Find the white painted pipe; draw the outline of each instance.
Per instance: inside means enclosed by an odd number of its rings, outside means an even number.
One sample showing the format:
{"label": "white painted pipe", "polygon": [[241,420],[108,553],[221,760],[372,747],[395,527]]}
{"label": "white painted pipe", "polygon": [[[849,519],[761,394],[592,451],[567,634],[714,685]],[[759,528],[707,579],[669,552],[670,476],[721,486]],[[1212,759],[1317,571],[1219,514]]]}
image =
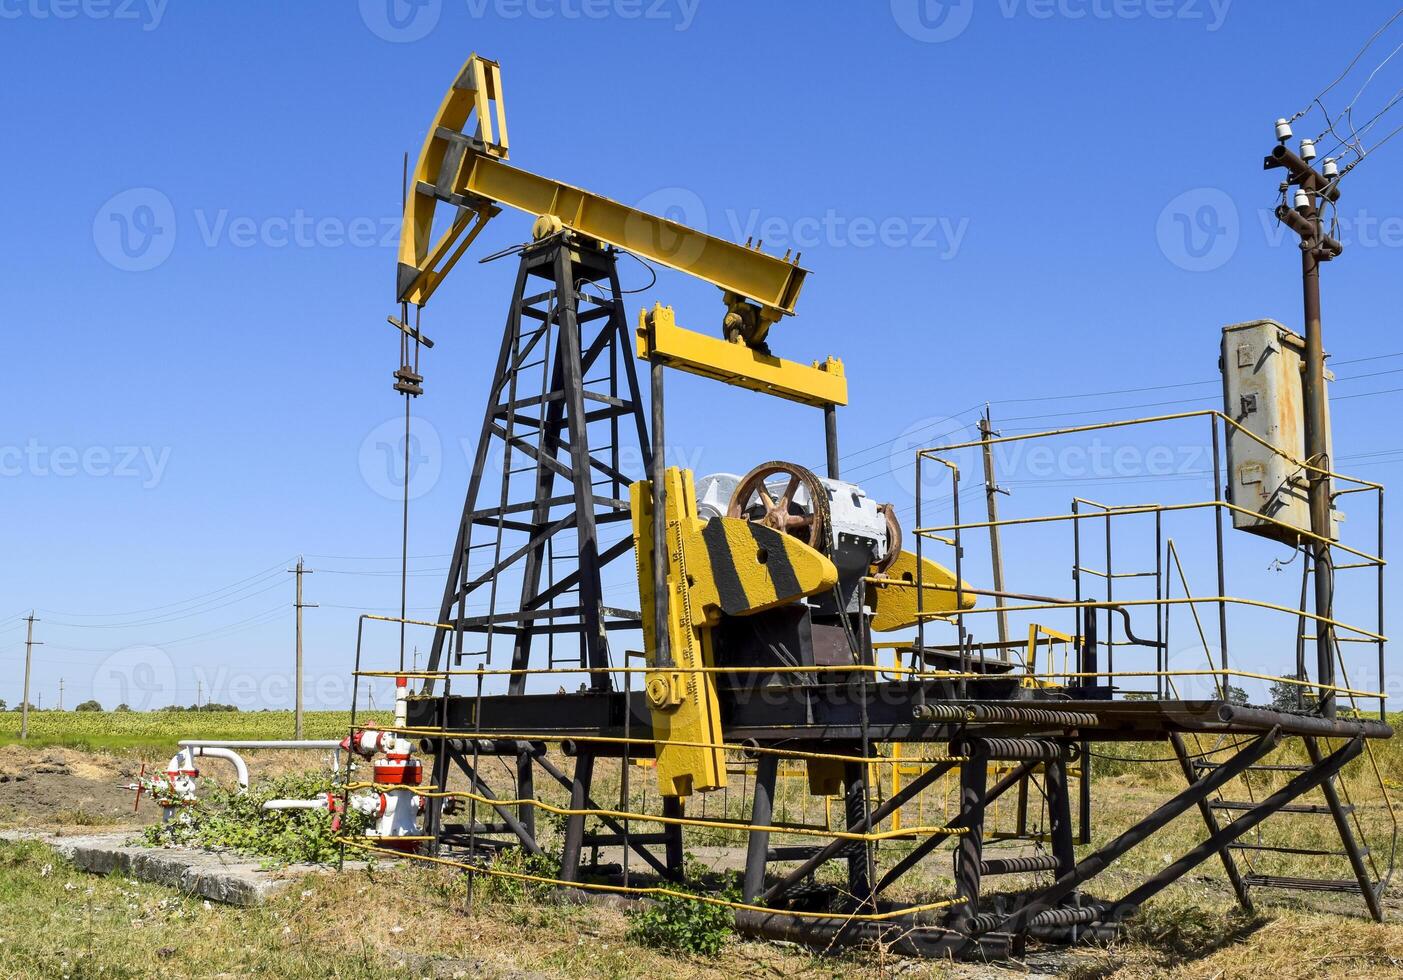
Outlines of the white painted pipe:
{"label": "white painted pipe", "polygon": [[270,811],[311,810],[326,809],[328,805],[326,799],[316,800],[275,799],[264,802],[262,809]]}
{"label": "white painted pipe", "polygon": [[396,694],[394,719],[396,728],[404,728],[407,724],[407,702],[408,684],[406,676],[396,677]]}
{"label": "white painted pipe", "polygon": [[201,739],[184,739],[177,742],[180,747],[201,747],[235,749],[253,749],[258,748],[304,750],[325,750],[338,749],[342,743],[338,740],[223,740]]}
{"label": "white painted pipe", "polygon": [[238,753],[229,748],[212,746],[195,745],[186,747],[195,756],[199,756],[224,759],[235,766],[237,780],[241,791],[247,791],[249,783],[249,774],[246,762]]}

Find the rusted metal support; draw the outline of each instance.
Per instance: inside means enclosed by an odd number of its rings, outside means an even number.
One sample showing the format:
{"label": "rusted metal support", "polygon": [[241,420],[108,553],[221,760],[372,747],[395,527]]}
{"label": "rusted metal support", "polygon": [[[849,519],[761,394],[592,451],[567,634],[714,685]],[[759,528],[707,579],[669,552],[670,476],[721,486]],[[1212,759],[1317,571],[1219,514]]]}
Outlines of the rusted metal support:
{"label": "rusted metal support", "polygon": [[1070,873],[1061,876],[1050,886],[1022,900],[1015,910],[994,927],[998,932],[1023,933],[1038,914],[1056,907],[1085,882],[1101,873],[1120,857],[1251,766],[1276,747],[1281,737],[1280,728],[1273,728],[1219,767],[1212,770],[1094,853],[1080,861]]}
{"label": "rusted metal support", "polygon": [[827,476],[832,479],[840,479],[840,463],[836,411],[836,406],[827,403],[823,408],[824,415]]}
{"label": "rusted metal support", "polygon": [[[1354,831],[1333,781],[1333,772],[1338,772],[1343,762],[1321,781],[1320,787],[1341,839],[1342,845],[1371,916],[1377,922],[1383,922],[1383,912],[1378,893],[1355,836]],[[1302,740],[1313,763],[1318,767],[1326,766],[1315,738],[1307,737]],[[1363,751],[1362,738],[1356,738],[1347,744],[1356,748],[1349,759]],[[1331,761],[1346,750],[1341,749],[1331,756]]]}
{"label": "rusted metal support", "polygon": [[[903,858],[882,876],[873,890],[873,894],[879,894],[903,876],[933,850],[950,837],[951,833],[940,832],[932,835],[918,844]],[[1029,761],[1019,764],[992,786],[984,796],[985,808],[1029,775],[1040,763]],[[949,825],[954,828],[963,826],[962,815],[957,815]]]}
{"label": "rusted metal support", "polygon": [[988,757],[976,756],[961,764],[959,824],[967,829],[958,842],[955,863],[955,876],[956,894],[962,901],[958,915],[962,918],[978,915],[981,886],[983,828],[987,799]]}
{"label": "rusted metal support", "polygon": [[[955,767],[955,762],[944,761],[933,765],[899,790],[873,811],[870,816],[848,826],[848,833],[864,833],[893,814],[904,805]],[[835,839],[827,843],[779,882],[764,892],[761,902],[772,902],[780,898],[846,847],[851,845],[851,840]],[[771,755],[761,758],[761,766],[767,758],[777,764],[778,757]],[[759,790],[761,775],[757,773],[757,794]],[[756,832],[752,832],[751,841],[755,839]],[[747,881],[749,878],[749,862],[747,868]],[[753,822],[761,823],[757,816]]]}
{"label": "rusted metal support", "polygon": [[[1180,858],[1157,873],[1128,894],[1114,907],[1122,913],[1131,912],[1173,882],[1304,793],[1318,786],[1328,785],[1330,779],[1363,750],[1363,739],[1357,736],[1329,757],[1322,760],[1316,753],[1314,766],[1291,780],[1256,806],[1211,835]],[[1372,913],[1377,907],[1377,897],[1369,886],[1364,889],[1366,900],[1373,894],[1374,901],[1369,904]],[[1342,834],[1348,845],[1353,838]]]}
{"label": "rusted metal support", "polygon": [[[773,800],[776,786],[779,756],[767,753],[759,758],[755,777],[751,819],[752,826],[757,827],[771,825],[773,813]],[[763,889],[769,846],[770,831],[752,829],[748,835],[748,844],[742,891],[744,901],[753,902],[760,894]]]}
{"label": "rusted metal support", "polygon": [[[1247,888],[1243,881],[1230,850],[1225,846],[1218,852],[1240,907],[1249,914],[1253,912],[1253,905]],[[1177,733],[1170,733],[1169,740],[1187,781],[1192,783],[1197,776],[1182,736]],[[1198,802],[1198,808],[1210,835],[1216,835],[1220,829],[1217,818],[1206,798]]]}
{"label": "rusted metal support", "polygon": [[567,819],[561,859],[560,879],[564,881],[579,881],[581,852],[584,840],[585,816],[582,811],[587,807],[594,766],[594,755],[588,752],[581,752],[576,758],[575,772],[572,782],[569,808],[573,812]]}

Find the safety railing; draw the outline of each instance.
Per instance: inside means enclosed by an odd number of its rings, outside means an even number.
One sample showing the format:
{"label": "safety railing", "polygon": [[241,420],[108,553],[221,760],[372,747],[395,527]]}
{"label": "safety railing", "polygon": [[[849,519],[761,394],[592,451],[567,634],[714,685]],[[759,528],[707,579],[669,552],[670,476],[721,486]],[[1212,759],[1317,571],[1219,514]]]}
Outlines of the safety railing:
{"label": "safety railing", "polygon": [[[1219,681],[1219,696],[1226,696],[1228,678],[1253,679],[1309,691],[1319,703],[1331,695],[1376,701],[1379,718],[1386,715],[1383,579],[1383,485],[1294,459],[1220,412],[1206,410],[978,439],[916,451],[916,575],[914,583],[884,582],[889,587],[909,586],[918,590],[917,648],[926,649],[926,631],[937,622],[954,626],[956,649],[971,648],[970,618],[985,615],[1069,613],[1075,626],[1061,635],[1078,638],[1081,669],[1067,674],[1112,687],[1121,678],[1155,678],[1155,697],[1169,695],[1173,678],[1213,676]],[[1138,427],[1197,421],[1207,422],[1212,453],[1211,486],[1219,489],[1213,499],[1168,503],[1111,504],[1075,496],[1068,512],[970,520],[961,515],[961,466],[947,456],[961,451]],[[1277,526],[1304,550],[1307,544],[1321,542],[1353,559],[1333,566],[1334,571],[1362,570],[1374,574],[1374,623],[1368,627],[1306,609],[1304,598],[1296,605],[1228,594],[1225,521],[1232,514],[1248,515],[1257,523]],[[1289,460],[1300,471],[1323,475],[1338,485],[1334,495],[1369,493],[1376,498],[1378,536],[1372,549],[1319,536],[1303,528],[1220,498],[1226,482],[1221,433],[1227,430]],[[1294,669],[1275,674],[1231,668],[1229,611],[1236,607],[1257,609],[1295,618],[1301,636],[1306,624],[1325,627],[1332,635],[1340,678],[1348,675],[1342,644],[1373,645],[1381,691],[1367,692],[1343,683],[1308,678],[1301,642],[1297,640]],[[966,536],[972,531],[1042,527],[1061,524],[1072,527],[1073,595],[1060,597],[973,588],[964,582]],[[1212,515],[1216,594],[1190,595],[1179,551],[1165,536],[1164,522],[1172,516],[1204,511]],[[1189,609],[1205,650],[1210,646],[1201,610],[1207,606],[1216,612],[1217,661],[1209,672],[1170,670],[1167,659],[1170,613],[1177,608]],[[1138,516],[1154,519],[1154,570],[1116,571],[1111,527]],[[921,486],[929,483],[928,466],[941,466],[951,481],[951,519],[940,523],[925,520],[929,505]],[[933,545],[949,556],[956,573],[954,586],[924,581],[922,560]],[[1083,527],[1089,520],[1105,526],[1105,568],[1095,568],[1084,562]],[[1153,651],[1154,670],[1117,670],[1116,651],[1127,646]],[[1154,597],[1133,599],[1116,594],[1115,583],[1130,578],[1154,578]],[[1154,613],[1154,633],[1137,637],[1132,627],[1132,610]],[[1088,594],[1084,575],[1104,582],[1103,597]],[[991,597],[993,605],[964,608],[968,597]],[[1177,569],[1183,595],[1172,594],[1171,563]],[[939,593],[945,601],[940,611],[932,611],[930,597]],[[1312,572],[1303,562],[1303,577]]]}

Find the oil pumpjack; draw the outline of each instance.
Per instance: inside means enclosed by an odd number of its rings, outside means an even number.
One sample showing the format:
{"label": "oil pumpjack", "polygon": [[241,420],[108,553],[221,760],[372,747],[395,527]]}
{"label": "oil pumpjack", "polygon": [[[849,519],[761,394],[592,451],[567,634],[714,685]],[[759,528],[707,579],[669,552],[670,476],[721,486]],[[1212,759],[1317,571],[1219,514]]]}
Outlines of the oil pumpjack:
{"label": "oil pumpjack", "polygon": [[[1055,940],[1102,934],[1189,868],[1217,854],[1240,887],[1226,837],[1205,801],[1289,737],[1341,739],[1292,780],[1276,808],[1331,779],[1370,739],[1392,734],[1382,721],[1247,709],[1219,699],[1122,701],[1098,665],[1097,602],[1076,604],[1075,669],[1055,685],[1020,675],[1005,649],[975,651],[960,621],[980,597],[1013,598],[966,582],[957,549],[952,569],[926,557],[919,527],[908,548],[895,509],[840,478],[836,410],[848,402],[843,363],[834,357],[802,364],[773,353],[807,277],[798,255],[772,256],[510,165],[500,66],[474,54],[457,75],[429,128],[408,187],[398,268],[399,330],[415,346],[425,340],[409,311],[423,307],[488,222],[509,207],[533,218],[531,240],[512,251],[519,261],[428,662],[407,702],[407,725],[434,760],[427,784],[444,792],[455,779],[496,823],[456,820],[462,809],[431,795],[424,812],[425,852],[483,867],[506,846],[543,854],[536,818],[539,779],[569,794],[557,881],[607,889],[619,875],[583,860],[603,846],[621,849],[660,882],[684,881],[684,829],[707,821],[687,814],[689,802],[732,785],[727,754],[749,760],[747,849],[737,924],[756,934],[831,946],[878,940],[919,955],[1008,953],[1032,935]],[[745,474],[697,474],[664,463],[664,376],[670,368],[821,410],[827,460],[825,475],[784,460],[761,461]],[[1186,765],[1186,789],[1116,839],[1079,859],[1074,845],[1090,842],[1089,777],[1081,776],[1080,829],[1071,773],[1088,741],[1171,740],[1190,732],[1240,737],[1241,748],[1209,769]],[[712,284],[722,291],[721,321],[713,336],[679,326],[673,308],[657,303],[629,324],[616,261],[622,252]],[[1090,899],[1083,883],[1180,814],[1198,806],[1210,841],[1117,902]],[[843,797],[842,829],[821,844],[771,846],[777,778],[783,759],[803,765],[811,794]],[[1048,824],[1040,853],[1012,859],[984,855],[983,820],[993,801],[1033,780],[1046,800]],[[597,761],[651,759],[662,806],[652,833],[594,801]],[[947,774],[958,780],[958,806],[943,825],[887,835],[911,843],[885,871],[873,856],[883,822]],[[947,902],[898,903],[886,892],[948,839],[954,839],[954,894]],[[916,778],[879,801],[869,762],[890,745],[935,745],[943,751]],[[605,570],[632,553],[637,567],[637,609],[608,603]],[[1046,873],[1047,881],[1022,892],[984,894],[987,875]],[[511,761],[511,790],[490,786],[484,759]],[[814,873],[832,861],[845,866],[845,888],[819,884]],[[925,643],[930,624],[958,626],[956,643]],[[421,378],[407,357],[395,384],[412,396]],[[636,452],[647,479],[626,474],[624,460]],[[636,361],[648,364],[648,410]],[[878,667],[878,650],[892,655],[894,668]]]}

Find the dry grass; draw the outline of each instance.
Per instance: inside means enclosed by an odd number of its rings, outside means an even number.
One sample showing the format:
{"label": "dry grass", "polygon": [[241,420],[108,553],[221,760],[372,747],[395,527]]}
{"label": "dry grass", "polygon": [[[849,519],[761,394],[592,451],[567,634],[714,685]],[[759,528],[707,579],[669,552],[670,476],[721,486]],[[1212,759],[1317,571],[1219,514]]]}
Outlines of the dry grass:
{"label": "dry grass", "polygon": [[[157,887],[87,876],[67,868],[40,845],[0,845],[0,976],[29,976],[574,977],[982,977],[1056,972],[1080,980],[1138,980],[1149,977],[1212,978],[1403,977],[1403,924],[1374,925],[1363,918],[1358,896],[1257,891],[1257,917],[1238,914],[1216,858],[1154,900],[1114,945],[1058,953],[1034,950],[1034,964],[968,965],[912,962],[874,951],[834,958],[774,944],[732,939],[715,960],[644,950],[626,938],[628,917],[618,909],[564,905],[478,877],[470,907],[465,877],[447,869],[395,863],[367,872],[315,878],[260,910],[207,907]],[[1183,786],[1177,764],[1128,765],[1096,761],[1097,845],[1124,829]],[[1094,880],[1092,893],[1115,898],[1203,838],[1204,827],[1194,809]],[[1389,815],[1364,763],[1351,767],[1351,790],[1376,853],[1385,862]],[[1311,845],[1335,841],[1328,816],[1276,816],[1265,825],[1260,839]],[[949,896],[950,851],[942,850],[891,896],[914,899]],[[803,779],[782,783],[776,818],[821,826],[828,820],[823,801],[808,797]],[[687,834],[696,858],[720,870],[737,867],[734,833],[704,830]],[[1283,856],[1258,871],[1348,878],[1342,860]],[[731,793],[707,799],[706,816],[745,818],[748,774],[735,772]],[[630,775],[629,809],[657,811],[651,772],[635,768]],[[621,803],[619,766],[601,763],[593,795],[604,806]],[[946,791],[936,788],[920,814],[907,809],[907,824],[941,822],[953,811]],[[1251,786],[1233,785],[1225,796],[1261,799],[1290,774],[1256,774]],[[1389,744],[1377,746],[1386,780],[1403,773],[1403,752]],[[1164,756],[1164,745],[1107,746],[1104,755]],[[259,770],[280,771],[309,763],[307,758],[268,754]],[[1047,878],[1030,875],[990,880],[989,888],[1027,887]],[[879,849],[880,866],[891,866],[910,844],[888,843]],[[1013,808],[1006,801],[990,821],[998,829],[1011,829]],[[484,772],[495,782],[508,774],[495,760],[484,760]],[[541,782],[542,797],[564,803],[564,791]],[[1296,747],[1281,750],[1268,762],[1295,762]],[[833,865],[820,876],[841,886],[841,869]],[[542,814],[542,831],[553,840],[560,830]],[[1044,820],[1035,802],[1030,818],[1035,828]]]}
{"label": "dry grass", "polygon": [[[304,879],[265,907],[247,909],[213,905],[120,877],[101,878],[85,874],[58,860],[42,843],[0,843],[0,977],[55,977],[334,977],[338,978],[433,977],[511,978],[542,977],[666,978],[708,980],[763,976],[809,978],[882,976],[884,966],[870,959],[824,957],[790,947],[732,939],[714,960],[644,949],[626,940],[627,918],[619,909],[555,904],[529,895],[479,894],[469,908],[464,876],[406,863]],[[942,976],[940,965],[919,965],[913,976]]]}

